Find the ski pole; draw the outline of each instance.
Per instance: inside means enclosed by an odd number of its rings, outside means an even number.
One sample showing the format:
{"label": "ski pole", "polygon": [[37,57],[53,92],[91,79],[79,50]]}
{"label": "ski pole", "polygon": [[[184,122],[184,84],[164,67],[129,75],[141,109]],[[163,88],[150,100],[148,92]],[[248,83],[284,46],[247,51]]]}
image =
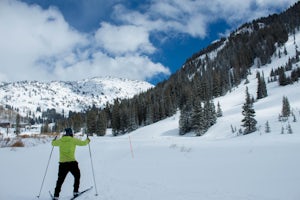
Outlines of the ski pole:
{"label": "ski pole", "polygon": [[[54,146],[52,146],[51,152],[49,157],[46,169],[44,175],[40,189],[39,193],[40,194],[36,197],[39,198],[42,190],[45,179],[48,169],[51,157],[52,157],[52,153],[54,148]],[[56,140],[57,136],[55,136],[54,140]]]}
{"label": "ski pole", "polygon": [[[98,196],[97,186],[96,185],[95,176],[93,164],[92,156],[91,152],[90,143],[88,145],[89,149],[89,153],[91,162],[92,171],[94,184],[95,188],[95,193],[96,191],[95,196]],[[87,138],[89,138],[88,135],[87,133]]]}

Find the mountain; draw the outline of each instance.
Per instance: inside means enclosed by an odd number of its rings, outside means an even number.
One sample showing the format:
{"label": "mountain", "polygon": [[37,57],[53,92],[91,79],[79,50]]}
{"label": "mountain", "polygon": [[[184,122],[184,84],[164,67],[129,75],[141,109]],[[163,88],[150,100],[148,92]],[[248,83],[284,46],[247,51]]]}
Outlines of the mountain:
{"label": "mountain", "polygon": [[0,102],[3,106],[12,108],[17,111],[22,115],[31,117],[33,114],[37,116],[48,109],[56,109],[56,112],[68,114],[69,111],[81,111],[87,109],[93,105],[100,107],[104,107],[108,103],[112,103],[114,99],[118,98],[122,99],[126,98],[130,98],[153,87],[154,86],[146,82],[126,79],[108,77],[87,79],[79,81],[70,81],[66,82],[62,81],[45,82],[31,81],[7,82],[0,82]]}
{"label": "mountain", "polygon": [[[277,56],[282,56],[284,51],[285,45],[289,36],[295,37],[295,33],[299,31],[300,21],[300,4],[299,2],[284,12],[266,17],[254,20],[250,23],[245,23],[235,31],[234,31],[226,38],[222,38],[210,45],[206,48],[194,54],[192,57],[188,58],[182,69],[179,70],[175,76],[179,76],[185,82],[195,81],[192,83],[205,84],[204,89],[209,90],[208,97],[216,97],[224,94],[233,87],[239,85],[243,79],[245,79],[249,73],[249,69],[254,65],[259,67],[270,63],[273,55],[277,52]],[[299,52],[298,48],[295,44],[295,50]]]}
{"label": "mountain", "polygon": [[[112,128],[114,135],[123,134],[153,123],[174,115],[179,108],[182,115],[187,117],[185,121],[189,123],[184,130],[180,126],[181,135],[196,129],[190,117],[195,115],[196,106],[200,113],[204,105],[204,110],[212,112],[213,105],[215,99],[225,95],[248,81],[249,76],[257,71],[262,74],[257,74],[263,82],[276,83],[280,86],[285,86],[297,82],[300,76],[299,62],[300,58],[299,40],[300,24],[300,2],[298,2],[284,12],[255,20],[244,24],[227,37],[215,42],[188,58],[182,67],[168,79],[147,90],[129,99],[129,96],[104,110],[100,118],[98,109],[89,109],[93,104],[100,106],[106,105],[101,100],[111,101],[104,90],[96,90],[102,87],[100,83],[96,88],[84,82],[80,83],[65,82],[67,83],[55,82],[43,87],[48,88],[47,92],[38,95],[39,91],[18,88],[15,92],[11,89],[4,90],[3,103],[18,108],[20,113],[26,114],[35,109],[42,110],[50,108],[59,108],[58,112],[66,112],[73,109],[78,111],[88,109],[88,111],[79,116],[72,116],[78,118],[76,122],[78,130],[87,123],[90,128],[88,132],[93,133],[98,128],[99,122],[103,122],[103,129],[107,127]],[[216,121],[215,115],[209,122],[205,121],[205,125],[198,135],[204,134]],[[75,123],[75,119],[65,119],[61,123],[62,128],[65,123],[70,124]],[[257,100],[267,96],[257,98],[252,93],[252,98]],[[205,113],[205,115],[211,117],[215,113]],[[6,88],[7,84],[2,82],[1,87]],[[49,118],[51,123],[56,117]],[[272,64],[272,70],[266,67]],[[113,90],[119,94],[121,90]],[[22,99],[23,95],[28,97]],[[18,86],[19,83],[12,83]],[[10,93],[14,94],[13,99]],[[63,88],[59,87],[62,83]]]}
{"label": "mountain", "polygon": [[[300,74],[299,62],[300,58],[299,40],[300,22],[300,2],[297,2],[284,12],[257,19],[242,25],[234,31],[227,37],[214,42],[206,48],[201,50],[188,58],[182,67],[167,80],[163,81],[147,92],[135,97],[130,101],[125,101],[121,102],[124,106],[115,105],[118,113],[115,118],[108,119],[114,124],[114,119],[118,122],[116,127],[112,127],[116,134],[132,129],[132,124],[137,124],[137,127],[150,124],[159,121],[175,114],[178,108],[188,117],[187,122],[192,123],[181,133],[184,134],[195,128],[190,119],[195,109],[195,105],[202,105],[224,95],[245,83],[251,73],[257,72],[252,69],[263,69],[271,63],[274,69],[262,70],[260,76],[264,78],[264,82],[272,83],[277,81],[280,86],[292,84],[298,81]],[[128,116],[123,118],[126,119],[130,118],[136,121],[125,121],[119,124],[120,117],[130,109],[135,116]],[[205,129],[204,132],[215,122],[214,118]],[[256,100],[256,94],[252,97]]]}

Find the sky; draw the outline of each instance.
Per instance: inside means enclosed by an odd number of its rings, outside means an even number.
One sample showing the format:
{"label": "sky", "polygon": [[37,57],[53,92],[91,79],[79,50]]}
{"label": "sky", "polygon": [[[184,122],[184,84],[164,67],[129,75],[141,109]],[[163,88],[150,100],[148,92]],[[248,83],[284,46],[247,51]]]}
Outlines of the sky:
{"label": "sky", "polygon": [[240,25],[254,19],[283,11],[294,4],[298,0],[212,0],[208,1],[192,0],[93,0],[0,0],[0,81],[19,81],[26,80],[49,81],[55,80],[70,81],[95,77],[108,76],[147,81],[154,84],[166,79],[180,68],[188,58],[214,41],[226,36]]}

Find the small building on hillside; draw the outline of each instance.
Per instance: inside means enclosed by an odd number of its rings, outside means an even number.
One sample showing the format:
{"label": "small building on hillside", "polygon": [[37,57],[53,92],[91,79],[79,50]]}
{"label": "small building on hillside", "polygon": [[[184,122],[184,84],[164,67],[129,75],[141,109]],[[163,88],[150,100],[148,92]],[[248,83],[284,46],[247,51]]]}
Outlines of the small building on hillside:
{"label": "small building on hillside", "polygon": [[10,128],[11,127],[11,123],[7,121],[0,121],[0,127],[3,128]]}
{"label": "small building on hillside", "polygon": [[3,135],[3,132],[6,132],[7,137],[8,136],[9,130],[11,127],[11,123],[7,121],[0,121],[0,134],[2,132]]}

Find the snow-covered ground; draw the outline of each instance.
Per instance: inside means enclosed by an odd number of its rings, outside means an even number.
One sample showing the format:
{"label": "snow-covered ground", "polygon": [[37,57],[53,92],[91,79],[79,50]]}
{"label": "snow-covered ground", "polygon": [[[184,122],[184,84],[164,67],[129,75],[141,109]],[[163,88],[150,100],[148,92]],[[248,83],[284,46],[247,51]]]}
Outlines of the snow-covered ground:
{"label": "snow-covered ground", "polygon": [[[263,128],[258,132],[245,136],[234,137],[231,131],[230,124],[236,125],[240,123],[239,113],[233,110],[241,110],[241,102],[228,101],[228,109],[225,105],[227,96],[219,99],[224,104],[224,117],[218,119],[218,124],[211,128],[204,137],[193,137],[192,134],[182,137],[178,137],[178,114],[155,124],[140,129],[130,134],[119,137],[94,137],[90,144],[95,172],[96,182],[99,195],[95,196],[95,189],[78,199],[121,200],[150,200],[154,199],[191,200],[205,199],[210,200],[238,200],[242,199],[253,200],[296,200],[300,198],[300,156],[300,117],[297,113],[297,122],[290,122],[294,133],[290,134],[281,134],[281,125],[276,118],[281,109],[275,105],[267,104],[263,107],[256,103],[257,118],[260,125],[268,119],[270,123],[271,133],[265,133]],[[47,143],[32,147],[18,148],[0,148],[1,163],[0,168],[0,199],[21,200],[34,200],[38,194],[51,150],[51,145]],[[81,189],[94,185],[88,146],[77,147],[77,157],[82,172]],[[58,149],[54,148],[40,199],[49,199],[48,190],[53,191],[57,177],[58,163]],[[69,174],[62,188],[61,199],[68,199],[72,192],[73,178]],[[288,95],[292,108],[300,107],[299,93],[298,98]],[[284,87],[285,91],[293,90],[295,95],[300,84]],[[232,99],[241,94],[237,90],[232,93]],[[277,110],[271,114],[263,110]],[[130,139],[132,145],[133,153],[130,147]]]}
{"label": "snow-covered ground", "polygon": [[[270,70],[286,62],[287,58],[282,57],[282,59],[274,58],[272,64],[259,69],[252,68],[252,74],[248,78],[250,83],[246,85],[241,85],[225,96],[216,99],[215,103],[220,102],[224,117],[219,118],[217,123],[202,137],[194,137],[192,133],[182,136],[178,136],[178,128],[179,114],[122,136],[114,137],[109,133],[104,137],[92,137],[90,147],[92,155],[97,189],[99,195],[95,196],[95,189],[77,199],[95,200],[208,200],[300,200],[300,112],[300,100],[299,83],[281,87],[276,82],[267,84],[269,96],[256,102],[254,106],[259,128],[257,132],[244,136],[236,136],[237,132],[232,132],[231,127],[240,129],[242,117],[241,113],[243,104],[245,100],[245,87],[248,86],[250,94],[256,97],[257,80],[255,78],[255,70],[264,70],[266,79]],[[39,192],[52,147],[48,142],[43,144],[22,148],[0,148],[0,199],[19,200],[30,200],[35,199]],[[76,156],[81,170],[81,189],[94,185],[88,146],[77,148]],[[58,163],[58,149],[54,148],[43,188],[39,199],[44,200],[50,199],[48,191],[53,191],[57,179]],[[287,97],[296,117],[296,122],[291,118],[286,122],[278,122],[278,116],[281,112],[283,95]],[[69,174],[63,186],[60,200],[70,199],[72,193],[73,177]],[[285,45],[291,56],[294,52],[292,42],[290,41]],[[265,124],[268,120],[271,132],[265,134]],[[287,128],[288,122],[291,126],[294,134],[287,134]],[[297,34],[297,43],[299,47],[299,34]],[[280,133],[284,127],[284,134]]]}
{"label": "snow-covered ground", "polygon": [[[271,125],[271,133],[256,133],[245,136],[219,139],[208,137],[213,131],[208,132],[207,137],[178,136],[178,115],[157,123],[138,130],[133,133],[119,137],[93,137],[90,145],[95,173],[96,183],[99,195],[95,196],[95,189],[78,199],[121,200],[150,200],[154,199],[183,200],[196,200],[200,199],[213,200],[239,200],[243,199],[250,200],[296,200],[300,198],[300,159],[299,155],[300,149],[300,122],[292,123],[294,134],[280,134],[280,129],[276,130],[275,126]],[[21,200],[34,200],[38,194],[51,150],[51,145],[47,143],[32,147],[18,148],[0,148],[1,165],[0,170],[0,199]],[[81,182],[81,189],[94,185],[88,146],[78,147],[76,155],[80,165],[82,175]],[[54,149],[40,198],[44,200],[49,199],[48,190],[53,191],[57,177],[58,163],[58,149]],[[69,199],[72,193],[73,178],[69,174],[61,191],[61,199]],[[223,136],[225,132],[230,132],[229,121],[219,134]],[[212,130],[222,130],[217,124]],[[132,153],[130,146],[130,139],[132,146]]]}

